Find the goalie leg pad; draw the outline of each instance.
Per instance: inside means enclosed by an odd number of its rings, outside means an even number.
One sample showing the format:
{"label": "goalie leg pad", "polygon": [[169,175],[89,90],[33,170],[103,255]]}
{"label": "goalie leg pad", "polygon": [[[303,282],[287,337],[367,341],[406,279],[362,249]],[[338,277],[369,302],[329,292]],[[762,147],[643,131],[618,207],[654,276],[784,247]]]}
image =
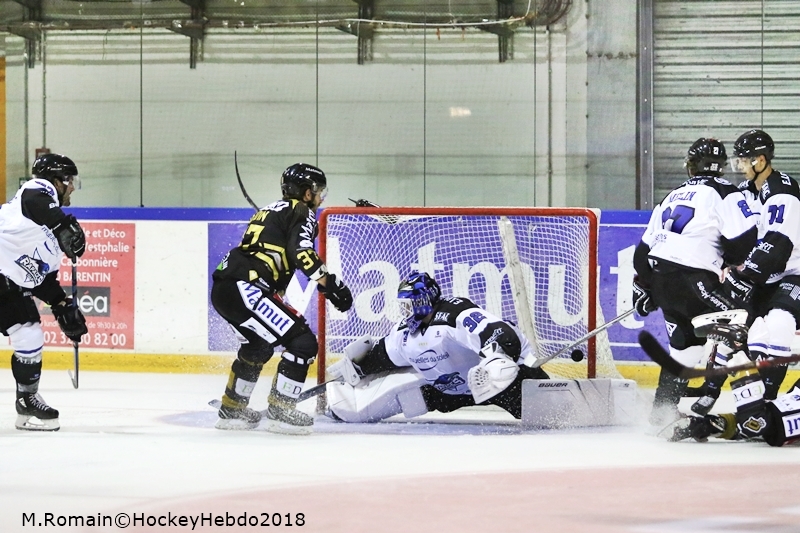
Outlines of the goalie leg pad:
{"label": "goalie leg pad", "polygon": [[355,423],[376,422],[398,414],[402,412],[409,418],[429,412],[423,401],[421,406],[417,402],[423,398],[419,388],[426,383],[413,369],[403,371],[366,377],[355,387],[339,382],[329,383],[326,388],[328,405],[331,412],[342,421]]}
{"label": "goalie leg pad", "polygon": [[468,373],[468,385],[477,405],[490,399],[509,387],[516,377],[519,371],[519,366],[506,356],[500,354],[481,359],[478,365],[471,368]]}

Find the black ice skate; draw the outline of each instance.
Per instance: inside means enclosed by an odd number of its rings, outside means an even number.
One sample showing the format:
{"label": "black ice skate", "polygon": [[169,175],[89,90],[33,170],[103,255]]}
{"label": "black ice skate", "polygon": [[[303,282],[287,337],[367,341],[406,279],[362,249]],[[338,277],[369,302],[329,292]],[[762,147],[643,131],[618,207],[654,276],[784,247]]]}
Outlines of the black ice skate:
{"label": "black ice skate", "polygon": [[281,393],[273,389],[268,399],[269,406],[266,412],[266,418],[270,423],[267,429],[272,432],[279,433],[297,435],[302,435],[311,434],[314,422],[312,417],[305,413],[296,409],[297,400]]}
{"label": "black ice skate", "polygon": [[47,405],[38,393],[17,392],[17,399],[15,403],[16,409],[18,414],[15,425],[17,429],[23,430],[40,431],[56,431],[60,429],[59,418],[59,411]]}
{"label": "black ice skate", "polygon": [[247,430],[257,428],[262,417],[260,412],[249,408],[245,406],[230,407],[223,404],[218,410],[219,419],[215,426],[217,429],[230,430]]}

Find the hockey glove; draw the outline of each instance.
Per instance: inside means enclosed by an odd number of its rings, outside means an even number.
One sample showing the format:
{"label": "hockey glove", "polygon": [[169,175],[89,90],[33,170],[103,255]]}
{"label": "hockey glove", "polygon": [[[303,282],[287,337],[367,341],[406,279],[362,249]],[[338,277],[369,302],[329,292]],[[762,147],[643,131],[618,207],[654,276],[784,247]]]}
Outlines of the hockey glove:
{"label": "hockey glove", "polygon": [[730,270],[721,286],[714,290],[712,294],[730,309],[734,309],[747,307],[752,295],[753,283],[743,277],[735,270]]}
{"label": "hockey glove", "polygon": [[640,281],[638,275],[636,275],[633,280],[632,287],[633,295],[632,300],[637,313],[638,314],[643,317],[658,309],[652,299],[650,290]]}
{"label": "hockey glove", "polygon": [[68,215],[52,230],[57,238],[62,251],[73,261],[77,258],[82,256],[85,251],[86,242],[84,233],[76,218],[72,215]]}
{"label": "hockey glove", "polygon": [[325,286],[319,284],[318,289],[331,304],[338,310],[343,312],[348,310],[352,307],[353,299],[350,289],[339,279],[334,274],[328,273]]}
{"label": "hockey glove", "polygon": [[62,331],[68,338],[74,342],[80,342],[82,336],[88,332],[85,319],[80,310],[73,303],[72,298],[66,298],[63,304],[53,305],[51,309]]}

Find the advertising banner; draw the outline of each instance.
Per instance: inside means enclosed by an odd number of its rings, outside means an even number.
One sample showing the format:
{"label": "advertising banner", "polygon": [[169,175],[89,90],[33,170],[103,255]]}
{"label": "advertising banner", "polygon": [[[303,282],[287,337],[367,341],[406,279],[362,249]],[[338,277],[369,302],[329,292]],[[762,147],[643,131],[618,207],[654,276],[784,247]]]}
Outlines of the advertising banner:
{"label": "advertising banner", "polygon": [[[635,247],[641,239],[649,217],[649,212],[623,211],[602,212],[599,239],[598,266],[600,301],[603,316],[600,320],[609,321],[632,307],[631,286],[634,273],[632,260]],[[646,328],[665,345],[667,341],[662,314],[658,311],[645,318],[634,314],[608,329],[608,333],[614,358],[621,361],[649,361],[638,345],[637,337],[642,328]],[[211,284],[211,274],[226,253],[239,243],[246,228],[247,223],[211,222],[208,231],[208,246],[209,292]],[[286,300],[306,318],[313,331],[317,331],[317,302],[315,284],[308,282],[303,275],[295,275],[287,291]],[[214,310],[209,301],[208,326],[209,330],[208,347],[209,351],[235,351],[239,347],[231,327]],[[357,279],[359,265],[355,265],[356,272],[345,271],[345,279]],[[417,250],[410,250],[407,263],[418,262]],[[439,273],[444,284],[449,287],[452,283],[445,273]],[[345,270],[353,265],[340,265]]]}
{"label": "advertising banner", "polygon": [[[109,222],[81,222],[87,241],[86,253],[77,260],[76,278],[78,306],[86,319],[89,332],[82,338],[81,348],[123,349],[134,350],[135,238],[135,223]],[[48,306],[38,301],[45,338],[45,345],[51,347],[72,347],[72,342],[61,331]],[[57,278],[69,297],[72,291],[72,266],[69,258],[63,256]]]}

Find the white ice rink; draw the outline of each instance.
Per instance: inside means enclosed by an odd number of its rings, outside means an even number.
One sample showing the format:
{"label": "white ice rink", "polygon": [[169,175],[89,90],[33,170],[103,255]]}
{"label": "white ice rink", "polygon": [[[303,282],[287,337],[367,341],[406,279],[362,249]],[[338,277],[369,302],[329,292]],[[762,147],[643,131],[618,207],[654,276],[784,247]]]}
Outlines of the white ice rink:
{"label": "white ice rink", "polygon": [[[44,371],[40,391],[47,402],[61,411],[61,430],[50,434],[14,430],[14,381],[8,369],[0,372],[0,506],[0,532],[37,531],[123,531],[116,526],[94,527],[89,520],[131,519],[128,531],[269,531],[374,532],[414,531],[478,533],[514,531],[637,532],[800,532],[800,447],[773,449],[764,444],[714,441],[706,443],[669,443],[647,434],[643,427],[550,431],[521,430],[506,413],[478,410],[427,417],[420,423],[387,422],[373,425],[343,425],[318,416],[315,434],[305,437],[289,437],[261,431],[225,432],[213,428],[217,415],[206,403],[222,394],[226,376],[82,372],[80,390],[74,390],[65,371]],[[264,409],[270,379],[262,377],[251,405]],[[207,520],[262,522],[269,512],[270,526],[217,526]],[[84,527],[58,527],[53,525],[83,515]],[[190,519],[206,518],[193,527]],[[310,412],[313,400],[304,405]]]}

